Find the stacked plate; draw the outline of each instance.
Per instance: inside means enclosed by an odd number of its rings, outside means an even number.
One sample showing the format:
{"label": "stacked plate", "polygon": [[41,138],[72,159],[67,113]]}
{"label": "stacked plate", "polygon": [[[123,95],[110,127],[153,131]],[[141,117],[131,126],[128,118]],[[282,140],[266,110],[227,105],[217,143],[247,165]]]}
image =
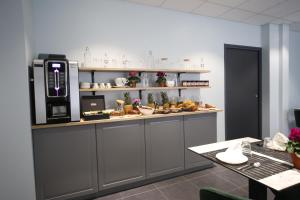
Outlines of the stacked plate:
{"label": "stacked plate", "polygon": [[80,88],[83,89],[90,89],[91,85],[89,82],[81,82],[80,84]]}

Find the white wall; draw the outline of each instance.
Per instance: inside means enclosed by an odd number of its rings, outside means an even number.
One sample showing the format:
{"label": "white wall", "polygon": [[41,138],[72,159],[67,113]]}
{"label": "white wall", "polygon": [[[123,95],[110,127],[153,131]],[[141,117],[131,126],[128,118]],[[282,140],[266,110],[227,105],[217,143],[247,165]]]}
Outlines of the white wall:
{"label": "white wall", "polygon": [[[0,200],[15,200],[19,199],[26,200],[35,200],[34,178],[31,133],[29,107],[29,93],[26,62],[25,41],[24,16],[30,21],[30,13],[27,12],[31,2],[28,0],[2,0],[0,8],[0,67],[1,71],[0,76],[0,89],[1,93],[0,108],[1,112],[0,125]],[[23,10],[23,6],[28,7]]]}
{"label": "white wall", "polygon": [[295,127],[294,116],[292,109],[296,108],[300,108],[300,58],[299,54],[300,50],[300,33],[298,32],[292,32],[291,30],[290,35],[290,93],[290,105],[291,111],[289,115],[290,127]]}
{"label": "white wall", "polygon": [[[191,58],[192,61],[199,61],[203,57],[205,63],[211,71],[211,74],[203,75],[203,79],[207,78],[210,80],[212,88],[201,91],[201,97],[203,101],[215,104],[220,108],[224,110],[224,43],[231,44],[253,46],[261,46],[260,33],[260,27],[220,20],[156,8],[133,4],[116,0],[34,0],[34,40],[35,56],[39,53],[63,53],[72,59],[83,60],[83,51],[85,46],[89,46],[93,55],[101,57],[105,51],[117,58],[125,51],[130,60],[136,60],[148,50],[152,50],[155,57],[167,57],[173,60],[181,58]],[[218,140],[224,140],[224,112],[218,114]],[[187,97],[200,94],[190,92],[182,94]],[[83,79],[88,79],[87,75],[83,75]]]}
{"label": "white wall", "polygon": [[272,136],[278,132],[283,133],[287,135],[289,131],[288,124],[289,100],[289,32],[289,25],[283,25],[267,24],[262,27],[262,47],[263,51],[262,62],[263,63],[262,70],[262,134],[263,138],[266,137]]}
{"label": "white wall", "polygon": [[22,0],[23,4],[23,10],[24,28],[24,32],[25,48],[26,58],[26,62],[28,66],[31,65],[33,56],[32,54],[33,54],[32,50],[33,46],[32,31],[33,27],[32,22],[32,0]]}

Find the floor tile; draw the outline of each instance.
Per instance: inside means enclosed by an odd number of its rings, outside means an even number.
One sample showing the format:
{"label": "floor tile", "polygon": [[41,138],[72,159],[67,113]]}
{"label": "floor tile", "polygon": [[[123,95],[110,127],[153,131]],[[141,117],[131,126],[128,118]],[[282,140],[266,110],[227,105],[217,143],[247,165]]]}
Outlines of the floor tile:
{"label": "floor tile", "polygon": [[148,184],[150,185],[147,185],[139,187],[124,191],[120,192],[120,193],[122,197],[126,197],[142,193],[150,191],[156,189],[154,185],[152,184]]}
{"label": "floor tile", "polygon": [[159,189],[164,195],[169,200],[199,200],[199,189],[196,188],[195,185],[188,181],[186,182],[184,182],[172,185],[171,186]]}
{"label": "floor tile", "polygon": [[231,191],[237,188],[234,184],[213,174],[207,174],[209,175],[202,176],[196,179],[191,180],[194,184],[198,186],[198,189],[200,189],[204,187],[213,187],[217,189],[222,190],[226,192]]}
{"label": "floor tile", "polygon": [[[220,190],[233,194],[244,197],[248,197],[248,179],[229,170],[217,164],[216,167],[211,168],[182,176],[177,177],[151,184],[128,190],[95,199],[96,200],[118,200],[122,199],[131,200],[199,200],[199,192],[200,188],[207,187],[213,187]],[[268,193],[268,200],[274,199],[274,196],[270,193]]]}
{"label": "floor tile", "polygon": [[122,197],[120,193],[116,193],[114,194],[108,195],[94,199],[97,200],[118,200],[122,198]]}
{"label": "floor tile", "polygon": [[177,177],[169,179],[155,183],[153,184],[157,187],[155,188],[161,188],[168,187],[168,186],[184,182],[184,181],[188,181],[187,180],[184,176],[180,176],[178,177]]}
{"label": "floor tile", "polygon": [[150,191],[142,193],[127,197],[128,198],[122,198],[125,200],[167,200],[167,198],[165,198],[161,192],[157,190],[154,190]]}
{"label": "floor tile", "polygon": [[228,192],[231,194],[241,197],[248,198],[248,191],[243,189],[244,188],[236,188],[238,189],[233,189],[235,190]]}
{"label": "floor tile", "polygon": [[214,163],[214,167],[210,168],[209,168],[212,173],[216,173],[230,170],[228,169],[225,167],[224,167],[221,165]]}
{"label": "floor tile", "polygon": [[225,170],[226,171],[216,173],[216,175],[223,179],[224,179],[236,185],[237,187],[248,186],[248,178],[245,177],[233,171]]}
{"label": "floor tile", "polygon": [[206,170],[202,170],[188,174],[184,175],[184,176],[187,180],[196,179],[194,178],[199,178],[201,176],[207,175],[213,172],[212,171],[211,169],[204,169]]}

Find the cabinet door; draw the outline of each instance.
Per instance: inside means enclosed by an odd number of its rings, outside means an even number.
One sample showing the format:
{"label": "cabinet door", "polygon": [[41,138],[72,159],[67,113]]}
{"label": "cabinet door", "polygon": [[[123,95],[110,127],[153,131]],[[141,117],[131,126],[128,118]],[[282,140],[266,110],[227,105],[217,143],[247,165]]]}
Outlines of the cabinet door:
{"label": "cabinet door", "polygon": [[213,113],[209,114],[205,114],[189,116],[184,116],[184,121],[185,143],[185,167],[186,169],[211,164],[211,162],[200,155],[188,150],[189,147],[207,144],[216,142],[217,129],[216,128],[216,113]]}
{"label": "cabinet door", "polygon": [[36,179],[37,195],[38,199],[42,199],[61,200],[93,193],[98,192],[97,177],[96,146],[95,126],[94,125],[90,126],[79,126],[59,128],[33,130],[34,149],[35,161]]}
{"label": "cabinet door", "polygon": [[146,120],[146,150],[147,172],[147,177],[154,177],[167,174],[174,172],[179,171],[184,169],[184,149],[183,122],[183,117],[169,117],[165,118]]}
{"label": "cabinet door", "polygon": [[97,125],[98,156],[99,178],[99,189],[104,189],[129,183],[145,179],[145,148],[144,127],[144,123],[143,119],[138,121],[131,121],[119,123],[120,122],[111,123],[103,125]]}

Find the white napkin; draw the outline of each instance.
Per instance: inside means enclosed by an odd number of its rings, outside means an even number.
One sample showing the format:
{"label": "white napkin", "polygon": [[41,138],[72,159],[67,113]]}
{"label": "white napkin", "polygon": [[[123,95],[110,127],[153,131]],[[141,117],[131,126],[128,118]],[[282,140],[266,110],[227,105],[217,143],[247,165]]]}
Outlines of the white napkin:
{"label": "white napkin", "polygon": [[231,144],[225,152],[227,154],[237,155],[241,155],[242,154],[242,150],[241,143],[239,142],[234,142],[236,143]]}
{"label": "white napkin", "polygon": [[282,133],[279,132],[275,134],[272,139],[271,144],[268,144],[267,147],[268,148],[275,150],[281,151],[285,151],[286,149],[286,143],[288,142],[288,138]]}

